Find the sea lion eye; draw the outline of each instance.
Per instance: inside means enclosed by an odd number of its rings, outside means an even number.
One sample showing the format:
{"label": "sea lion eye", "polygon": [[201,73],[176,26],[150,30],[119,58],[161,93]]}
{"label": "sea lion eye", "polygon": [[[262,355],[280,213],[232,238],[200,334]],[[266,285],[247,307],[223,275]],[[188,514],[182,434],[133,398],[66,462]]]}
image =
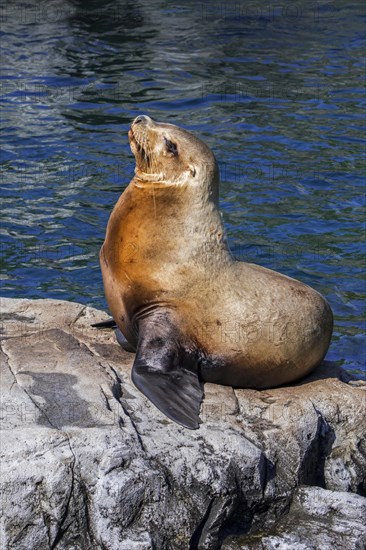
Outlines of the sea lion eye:
{"label": "sea lion eye", "polygon": [[173,155],[177,155],[178,153],[176,144],[164,137],[165,145],[168,151],[169,152],[173,154]]}

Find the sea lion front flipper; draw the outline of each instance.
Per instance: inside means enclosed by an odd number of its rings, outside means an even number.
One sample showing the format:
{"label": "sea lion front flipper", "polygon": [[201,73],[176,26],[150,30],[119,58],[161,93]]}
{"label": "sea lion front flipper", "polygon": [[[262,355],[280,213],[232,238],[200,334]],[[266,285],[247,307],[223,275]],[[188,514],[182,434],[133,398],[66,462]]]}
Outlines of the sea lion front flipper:
{"label": "sea lion front flipper", "polygon": [[131,344],[125,337],[119,328],[116,328],[115,333],[116,338],[119,344],[125,351],[135,353],[136,351],[136,347]]}
{"label": "sea lion front flipper", "polygon": [[115,334],[117,341],[122,348],[126,351],[136,353],[136,347],[131,344],[126,338],[118,327],[116,323],[113,318],[108,319],[108,320],[92,324],[90,325],[94,328],[101,329],[115,329]]}
{"label": "sea lion front flipper", "polygon": [[132,379],[137,388],[162,412],[170,419],[183,426],[190,429],[198,429],[200,421],[199,414],[200,405],[203,395],[203,391],[199,382],[198,377],[188,370],[182,369],[171,371],[156,368],[152,368],[148,365],[135,361],[132,372]]}
{"label": "sea lion front flipper", "polygon": [[191,354],[179,343],[179,339],[173,338],[172,331],[160,324],[153,324],[149,327],[140,328],[140,337],[136,357],[133,365],[131,377],[134,384],[152,403],[170,419],[189,429],[198,429],[200,421],[199,414],[200,406],[203,396],[203,384],[199,381],[196,364]]}
{"label": "sea lion front flipper", "polygon": [[95,323],[91,324],[91,327],[100,329],[109,328],[109,329],[116,328],[117,325],[116,324],[113,318],[109,318],[108,320]]}

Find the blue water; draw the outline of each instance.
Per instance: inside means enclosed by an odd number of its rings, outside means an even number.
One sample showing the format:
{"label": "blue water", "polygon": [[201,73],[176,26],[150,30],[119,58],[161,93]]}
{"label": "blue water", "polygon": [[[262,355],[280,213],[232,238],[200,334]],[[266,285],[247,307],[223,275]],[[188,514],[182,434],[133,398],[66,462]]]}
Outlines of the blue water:
{"label": "blue water", "polygon": [[366,151],[362,131],[364,104],[365,11],[363,2],[211,2],[175,1],[91,2],[56,0],[48,2],[2,2],[2,164],[2,296],[67,299],[106,309],[97,255],[111,209],[133,175],[134,161],[127,142],[129,121],[143,112],[158,120],[173,122],[197,133],[215,152],[221,171],[221,206],[231,247],[240,259],[255,262],[305,281],[327,297],[335,313],[335,334],[327,357],[362,377],[366,376],[364,326],[366,285],[364,276],[365,256],[363,160]]}

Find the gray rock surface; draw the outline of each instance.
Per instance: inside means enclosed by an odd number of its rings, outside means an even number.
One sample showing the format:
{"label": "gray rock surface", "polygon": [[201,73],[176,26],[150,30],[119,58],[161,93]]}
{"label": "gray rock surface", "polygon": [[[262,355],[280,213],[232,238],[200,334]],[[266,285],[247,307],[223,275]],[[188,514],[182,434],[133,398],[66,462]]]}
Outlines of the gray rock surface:
{"label": "gray rock surface", "polygon": [[246,390],[206,384],[201,416],[203,423],[197,431],[189,431],[169,421],[132,385],[129,376],[134,355],[123,351],[116,342],[112,331],[91,329],[90,324],[107,318],[106,314],[83,305],[54,300],[26,300],[2,299],[1,402],[1,474],[2,512],[0,528],[0,546],[5,549],[28,550],[58,549],[77,550],[156,550],[319,549],[362,549],[366,547],[366,382],[349,380],[345,373],[330,365],[323,366],[300,384],[264,391]]}
{"label": "gray rock surface", "polygon": [[295,490],[289,512],[277,522],[276,527],[266,534],[260,533],[251,536],[241,537],[229,537],[222,546],[222,550],[339,550],[363,550],[366,546],[365,520],[366,516],[366,499],[356,494],[327,490],[317,487],[307,487],[303,486]]}

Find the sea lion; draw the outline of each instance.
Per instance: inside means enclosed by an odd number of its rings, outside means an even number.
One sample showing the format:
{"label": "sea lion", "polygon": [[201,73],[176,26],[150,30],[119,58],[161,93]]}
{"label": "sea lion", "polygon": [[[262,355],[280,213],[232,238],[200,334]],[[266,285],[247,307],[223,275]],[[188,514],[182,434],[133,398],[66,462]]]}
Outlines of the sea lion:
{"label": "sea lion", "polygon": [[257,265],[234,260],[224,238],[224,229],[218,206],[219,192],[219,170],[213,153],[203,142],[191,133],[172,124],[156,122],[144,114],[134,119],[128,134],[131,149],[136,159],[135,175],[119,199],[109,219],[105,240],[100,252],[100,260],[106,297],[116,325],[120,343],[137,352],[131,373],[134,384],[169,418],[188,428],[194,429],[199,426],[199,410],[203,395],[203,382],[210,382],[238,387],[263,389],[295,381],[307,374],[321,362],[327,352],[332,334],[333,318],[330,306],[320,294],[301,282]]}

